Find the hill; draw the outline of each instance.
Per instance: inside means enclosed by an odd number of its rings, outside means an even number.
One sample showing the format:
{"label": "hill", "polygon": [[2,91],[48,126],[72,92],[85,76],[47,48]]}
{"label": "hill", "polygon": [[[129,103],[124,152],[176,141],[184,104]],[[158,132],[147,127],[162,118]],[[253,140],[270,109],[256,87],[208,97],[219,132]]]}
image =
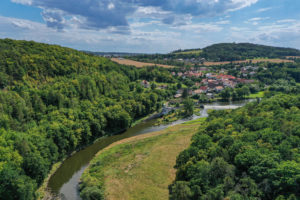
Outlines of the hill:
{"label": "hill", "polygon": [[130,57],[139,61],[149,62],[153,62],[163,64],[176,64],[176,59],[195,59],[201,62],[202,57],[207,61],[217,62],[228,61],[241,61],[249,59],[270,58],[268,59],[277,58],[295,57],[300,56],[300,51],[296,49],[289,48],[275,47],[255,44],[247,43],[222,43],[209,46],[202,49],[193,49],[177,50],[172,52],[168,54],[158,54],[146,55],[148,54],[140,55]]}
{"label": "hill", "polygon": [[170,82],[174,81],[164,69],[151,68],[143,69],[116,64],[108,59],[91,55],[75,50],[54,45],[49,45],[33,42],[5,39],[0,41],[0,184],[0,198],[5,200],[18,199],[30,200],[38,197],[35,191],[40,186],[53,164],[63,159],[71,153],[93,142],[96,138],[117,133],[129,127],[134,121],[159,109],[164,99],[169,97],[172,93],[166,90],[147,89],[141,86],[140,79],[153,80],[146,74],[153,73],[160,77],[160,80]]}
{"label": "hill", "polygon": [[298,56],[300,55],[300,51],[296,49],[288,48],[275,47],[248,43],[220,43],[222,44],[217,44],[209,46],[203,49],[201,56],[208,60],[215,61],[228,61],[241,60],[259,58],[284,58],[287,56]]}

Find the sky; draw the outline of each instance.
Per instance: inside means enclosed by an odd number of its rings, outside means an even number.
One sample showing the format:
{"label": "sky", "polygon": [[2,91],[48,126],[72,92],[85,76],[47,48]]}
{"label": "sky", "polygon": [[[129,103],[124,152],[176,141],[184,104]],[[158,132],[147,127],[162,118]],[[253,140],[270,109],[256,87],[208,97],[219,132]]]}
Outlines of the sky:
{"label": "sky", "polygon": [[45,43],[56,44],[82,50],[112,52],[159,53],[165,53],[179,49],[202,48],[211,44],[229,42],[248,42],[273,46],[290,47],[300,49],[300,0],[0,0],[0,38],[9,38],[21,40],[32,40]]}

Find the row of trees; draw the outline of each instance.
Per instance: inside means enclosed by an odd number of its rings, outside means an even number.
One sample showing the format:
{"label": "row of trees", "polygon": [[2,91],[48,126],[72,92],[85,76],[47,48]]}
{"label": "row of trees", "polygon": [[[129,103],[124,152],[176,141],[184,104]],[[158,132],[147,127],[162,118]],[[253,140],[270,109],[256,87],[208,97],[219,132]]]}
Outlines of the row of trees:
{"label": "row of trees", "polygon": [[191,146],[180,154],[177,158],[176,166],[177,170],[176,179],[174,183],[170,186],[170,199],[174,200],[195,199],[208,199],[212,200],[227,199],[258,199],[295,200],[300,198],[300,165],[299,161],[300,155],[300,129],[299,125],[300,121],[300,95],[296,96],[290,95],[277,95],[259,102],[248,103],[245,107],[235,110],[212,111],[206,121],[199,128],[199,132],[193,136]]}

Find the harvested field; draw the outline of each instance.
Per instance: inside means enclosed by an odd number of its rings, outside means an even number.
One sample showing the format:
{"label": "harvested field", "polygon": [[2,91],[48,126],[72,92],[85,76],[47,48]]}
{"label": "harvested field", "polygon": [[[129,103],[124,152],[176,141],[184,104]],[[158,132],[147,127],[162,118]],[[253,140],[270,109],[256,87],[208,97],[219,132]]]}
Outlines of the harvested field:
{"label": "harvested field", "polygon": [[174,66],[159,64],[150,63],[140,62],[132,60],[126,59],[112,58],[111,60],[120,64],[124,65],[128,65],[138,67],[138,68],[152,66],[157,66],[165,68],[172,68],[176,67]]}

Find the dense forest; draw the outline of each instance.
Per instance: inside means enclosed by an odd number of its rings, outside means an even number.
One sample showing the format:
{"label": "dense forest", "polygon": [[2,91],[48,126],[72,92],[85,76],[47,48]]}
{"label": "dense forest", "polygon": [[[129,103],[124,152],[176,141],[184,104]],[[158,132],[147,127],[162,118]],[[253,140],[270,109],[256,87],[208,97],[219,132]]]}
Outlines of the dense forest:
{"label": "dense forest", "polygon": [[177,170],[176,179],[170,187],[170,200],[177,200],[191,199],[216,200],[226,199],[235,200],[259,199],[272,200],[295,200],[300,198],[300,165],[299,161],[300,157],[300,126],[300,95],[281,94],[259,101],[253,102],[240,109],[234,110],[212,111],[204,124],[199,129],[198,133],[193,136],[191,146],[180,154],[177,158],[176,166]]}
{"label": "dense forest", "polygon": [[159,63],[164,62],[161,64],[166,64],[181,65],[173,60],[172,61],[168,60],[163,59],[183,59],[200,58],[204,58],[208,61],[232,61],[249,59],[262,58],[284,58],[287,56],[300,56],[300,51],[296,49],[288,48],[273,47],[269,46],[253,44],[249,43],[219,43],[221,44],[216,44],[206,47],[202,49],[196,49],[178,50],[168,54],[157,54],[147,55],[149,54],[132,56],[132,59],[143,61],[155,62]]}
{"label": "dense forest", "polygon": [[241,60],[259,58],[261,57],[266,58],[285,58],[285,56],[298,56],[300,55],[300,51],[296,49],[287,48],[273,47],[269,46],[259,45],[248,43],[219,43],[221,44],[217,44],[209,46],[203,49],[203,51],[201,55],[203,57],[207,60],[216,61],[228,61]]}
{"label": "dense forest", "polygon": [[162,101],[173,94],[168,90],[160,90],[142,87],[139,81],[144,79],[148,80],[163,81],[171,83],[175,81],[165,70],[155,68],[139,69],[132,67],[118,65],[110,60],[59,46],[42,44],[33,42],[19,41],[5,39],[0,41],[0,199],[7,200],[29,200],[37,198],[35,191],[43,181],[53,164],[61,160],[75,150],[79,149],[92,142],[99,137],[117,133],[131,126],[132,122],[157,110],[161,107]]}

